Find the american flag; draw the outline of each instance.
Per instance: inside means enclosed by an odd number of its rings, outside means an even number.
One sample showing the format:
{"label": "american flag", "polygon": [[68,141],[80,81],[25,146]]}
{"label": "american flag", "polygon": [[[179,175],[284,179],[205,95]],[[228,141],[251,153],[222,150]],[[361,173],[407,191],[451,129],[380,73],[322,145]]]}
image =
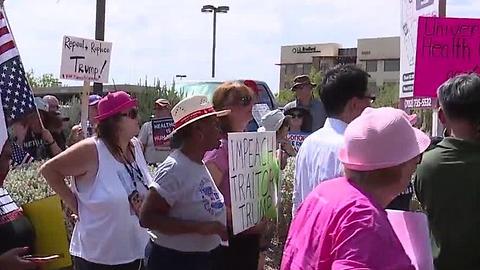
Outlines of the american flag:
{"label": "american flag", "polygon": [[33,93],[30,88],[26,78],[25,71],[21,62],[18,50],[15,45],[12,35],[8,27],[7,21],[4,15],[3,9],[0,9],[0,84],[1,100],[3,107],[3,111],[7,122],[20,118],[23,116],[32,112],[36,109],[34,101]]}

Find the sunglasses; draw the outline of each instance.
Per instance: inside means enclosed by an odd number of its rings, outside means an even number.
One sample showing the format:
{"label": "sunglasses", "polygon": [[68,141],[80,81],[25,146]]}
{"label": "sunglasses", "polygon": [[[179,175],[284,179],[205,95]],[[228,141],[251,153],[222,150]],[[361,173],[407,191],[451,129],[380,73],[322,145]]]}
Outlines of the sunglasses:
{"label": "sunglasses", "polygon": [[252,97],[250,96],[244,96],[242,97],[241,97],[238,103],[239,105],[246,106],[250,105],[252,101]]}
{"label": "sunglasses", "polygon": [[303,114],[298,113],[295,113],[291,114],[292,118],[299,118],[300,119],[304,117]]}
{"label": "sunglasses", "polygon": [[120,114],[120,115],[124,117],[128,117],[132,119],[137,119],[138,115],[138,110],[137,108],[133,108],[126,113]]}

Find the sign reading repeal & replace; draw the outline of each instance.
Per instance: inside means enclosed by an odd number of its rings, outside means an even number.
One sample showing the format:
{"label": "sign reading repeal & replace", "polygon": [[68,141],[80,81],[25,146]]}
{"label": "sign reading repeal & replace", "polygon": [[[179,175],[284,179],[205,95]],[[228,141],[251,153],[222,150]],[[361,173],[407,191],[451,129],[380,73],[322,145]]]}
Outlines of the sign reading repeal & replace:
{"label": "sign reading repeal & replace", "polygon": [[110,60],[112,47],[112,43],[69,36],[64,36],[62,46],[62,55],[60,77],[62,79],[86,81],[89,81],[101,83],[108,83]]}
{"label": "sign reading repeal & replace", "polygon": [[248,229],[258,224],[269,210],[274,207],[273,203],[276,199],[276,192],[272,189],[274,179],[279,178],[274,176],[275,172],[272,165],[276,162],[276,136],[275,132],[251,132],[247,133],[228,133],[228,151],[230,183],[231,206],[233,225],[233,233],[237,234]]}
{"label": "sign reading repeal & replace", "polygon": [[415,89],[415,96],[436,97],[437,88],[448,79],[462,73],[480,73],[480,19],[456,18],[446,18],[420,17],[419,19],[417,44]]}

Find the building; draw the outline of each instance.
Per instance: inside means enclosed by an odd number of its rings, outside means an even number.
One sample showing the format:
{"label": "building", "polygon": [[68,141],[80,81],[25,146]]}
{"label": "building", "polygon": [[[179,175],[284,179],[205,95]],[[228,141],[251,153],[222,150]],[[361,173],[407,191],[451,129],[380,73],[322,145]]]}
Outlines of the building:
{"label": "building", "polygon": [[381,87],[387,84],[393,84],[397,86],[399,85],[400,68],[400,37],[384,37],[380,38],[375,38],[359,39],[357,43],[357,65],[361,67],[369,73],[371,77],[371,84],[375,84],[377,87]]}
{"label": "building", "polygon": [[384,37],[380,38],[359,39],[357,42],[357,48],[342,48],[341,44],[331,43],[297,45],[281,46],[281,60],[279,64],[280,68],[280,72],[279,89],[290,89],[294,77],[303,74],[309,74],[313,68],[318,71],[324,72],[330,68],[338,64],[357,64],[367,71],[371,76],[371,84],[379,87],[386,83],[393,83],[398,84],[399,80],[400,52],[400,42],[399,37]]}
{"label": "building", "polygon": [[294,77],[303,74],[309,74],[313,68],[318,71],[325,71],[339,63],[356,63],[356,57],[357,55],[356,48],[341,48],[341,45],[336,43],[326,43],[322,44],[292,45],[281,47],[281,61],[279,65],[280,67],[280,80],[279,89],[290,89]]}

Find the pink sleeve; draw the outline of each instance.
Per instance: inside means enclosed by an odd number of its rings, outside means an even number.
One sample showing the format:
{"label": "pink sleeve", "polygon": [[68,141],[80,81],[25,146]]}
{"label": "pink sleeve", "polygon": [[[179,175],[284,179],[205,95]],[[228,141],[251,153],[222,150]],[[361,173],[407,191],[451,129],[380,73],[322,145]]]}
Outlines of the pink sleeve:
{"label": "pink sleeve", "polygon": [[205,163],[209,163],[210,162],[217,166],[223,174],[228,173],[229,164],[228,163],[228,150],[226,144],[222,143],[218,149],[213,150],[206,153],[203,159]]}

